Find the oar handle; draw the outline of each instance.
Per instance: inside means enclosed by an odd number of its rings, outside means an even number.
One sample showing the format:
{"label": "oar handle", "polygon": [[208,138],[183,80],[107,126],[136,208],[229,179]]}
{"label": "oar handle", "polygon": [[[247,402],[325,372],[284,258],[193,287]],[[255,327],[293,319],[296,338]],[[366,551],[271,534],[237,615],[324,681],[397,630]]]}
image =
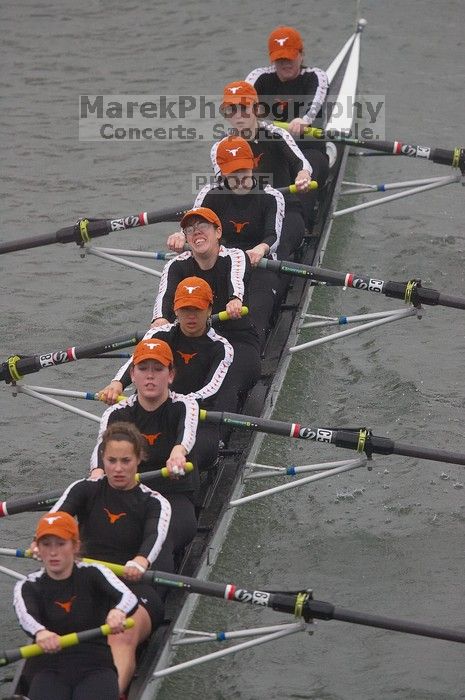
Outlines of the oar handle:
{"label": "oar handle", "polygon": [[[111,634],[111,630],[109,624],[105,624],[100,627],[60,636],[59,640],[61,650],[65,649],[101,636],[107,636]],[[13,650],[5,650],[0,656],[0,667],[19,660],[35,657],[45,653],[39,644],[33,644],[25,645]],[[122,625],[127,629],[134,627],[135,623],[134,618],[127,618]]]}
{"label": "oar handle", "polygon": [[[303,133],[306,135],[311,136],[314,138],[321,139],[325,138],[325,132],[323,129],[309,126],[303,128]],[[272,122],[274,125],[283,129],[288,130],[289,125],[287,122],[277,121]]]}
{"label": "oar handle", "polygon": [[[166,467],[160,468],[162,469],[151,471],[153,472],[137,473],[136,478],[137,482],[145,482],[155,478],[170,478],[170,470]],[[192,462],[186,462],[184,469],[185,473],[190,473],[194,470],[194,466]]]}
{"label": "oar handle", "polygon": [[[229,313],[225,310],[223,310],[216,314],[212,315],[211,319],[212,323],[214,323],[218,321],[222,321],[233,320],[235,319],[231,319]],[[242,306],[241,311],[241,317],[242,317],[246,316],[249,312],[249,310],[247,306]]]}

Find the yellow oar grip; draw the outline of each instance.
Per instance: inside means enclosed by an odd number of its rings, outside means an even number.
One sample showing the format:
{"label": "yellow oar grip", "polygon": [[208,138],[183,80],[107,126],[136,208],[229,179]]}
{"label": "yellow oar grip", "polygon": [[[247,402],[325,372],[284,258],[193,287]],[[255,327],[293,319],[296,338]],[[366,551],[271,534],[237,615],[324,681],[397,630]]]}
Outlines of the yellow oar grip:
{"label": "yellow oar grip", "polygon": [[[226,310],[218,312],[218,317],[220,321],[225,321],[230,319],[230,317],[227,311]],[[241,311],[241,318],[249,313],[249,311],[248,307],[244,306],[242,306]]]}
{"label": "yellow oar grip", "polygon": [[318,182],[315,180],[311,180],[308,185],[306,189],[307,190],[299,190],[295,184],[291,184],[289,187],[289,192],[292,193],[296,193],[306,191],[314,190],[318,188]]}
{"label": "yellow oar grip", "polygon": [[81,559],[86,563],[95,564],[99,564],[106,567],[118,576],[122,576],[124,572],[124,565],[109,562],[88,558]]}
{"label": "yellow oar grip", "polygon": [[[22,658],[26,659],[38,656],[44,653],[39,644],[31,644],[20,647],[19,650]],[[76,645],[80,642],[78,633],[74,632],[66,635],[60,636],[60,647],[63,649]],[[102,635],[107,636],[111,634],[111,630],[109,624],[105,624],[99,627]],[[128,618],[124,621],[123,625],[125,629],[132,628],[135,624],[134,618]]]}
{"label": "yellow oar grip", "polygon": [[[324,135],[324,130],[320,128],[308,126],[304,128],[304,134],[311,136],[315,138],[322,138]],[[275,121],[274,120],[273,124],[288,131],[289,124],[287,122]]]}
{"label": "yellow oar grip", "polygon": [[[194,469],[194,464],[190,462],[186,462],[184,469],[185,472],[188,473],[192,472]],[[160,471],[161,471],[161,476],[166,478],[169,477],[169,471],[167,467],[163,467]]]}

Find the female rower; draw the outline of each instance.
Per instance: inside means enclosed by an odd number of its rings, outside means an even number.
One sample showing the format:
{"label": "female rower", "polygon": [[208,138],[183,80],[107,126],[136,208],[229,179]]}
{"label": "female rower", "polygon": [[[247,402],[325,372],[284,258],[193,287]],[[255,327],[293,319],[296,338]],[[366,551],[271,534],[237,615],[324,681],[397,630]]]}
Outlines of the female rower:
{"label": "female rower", "polygon": [[107,409],[102,415],[98,439],[91,458],[91,477],[96,478],[102,475],[103,457],[100,446],[107,427],[117,421],[126,421],[135,425],[146,439],[147,456],[140,465],[140,472],[152,471],[166,465],[172,478],[160,480],[159,489],[169,502],[172,510],[171,523],[164,549],[174,552],[175,556],[181,555],[185,547],[194,537],[197,526],[195,507],[198,484],[198,471],[196,466],[191,474],[184,474],[187,454],[195,466],[198,462],[194,450],[198,423],[199,408],[197,401],[192,397],[170,392],[170,386],[174,378],[174,359],[170,346],[163,340],[154,338],[142,340],[135,348],[130,371],[131,380],[136,389],[136,393]]}
{"label": "female rower", "polygon": [[138,598],[139,606],[134,615],[135,626],[124,635],[109,640],[118,674],[121,693],[128,685],[134,672],[137,648],[163,620],[163,601],[158,591],[151,585],[140,581],[142,575],[154,562],[160,570],[173,570],[173,560],[169,549],[162,549],[169,530],[171,510],[169,502],[159,493],[136,481],[136,475],[146,450],[145,440],[135,426],[126,422],[112,424],[101,436],[101,457],[106,475],[98,480],[82,479],[70,485],[51,510],[52,515],[55,511],[64,511],[78,518],[80,534],[86,556],[125,565],[124,574],[127,584]]}
{"label": "female rower", "polygon": [[[247,140],[253,153],[254,163],[254,173],[258,179],[267,179],[269,184],[276,188],[282,188],[294,183],[301,194],[285,194],[285,211],[279,248],[277,252],[278,258],[286,260],[298,248],[305,234],[304,207],[309,211],[313,210],[318,191],[307,192],[312,176],[312,168],[292,137],[288,132],[265,121],[259,121],[257,114],[260,110],[257,93],[254,87],[245,81],[235,81],[224,86],[222,103],[220,109],[223,116],[231,125],[230,132]],[[221,179],[221,169],[217,160],[217,151],[221,142],[213,144],[211,151],[211,159],[216,178]]]}
{"label": "female rower", "polygon": [[60,650],[59,635],[94,628],[106,622],[111,628],[110,646],[117,639],[126,642],[129,631],[122,633],[125,617],[137,608],[133,618],[140,617],[136,596],[114,574],[103,566],[78,563],[80,541],[77,523],[69,513],[58,510],[52,514],[45,514],[39,520],[35,535],[39,555],[44,567],[16,584],[14,592],[14,606],[19,622],[27,634],[34,638],[45,654],[31,661],[32,680],[29,690],[29,700],[88,700],[93,697],[102,700],[118,700],[120,694],[117,675],[110,648],[104,638],[97,638],[54,654]]}
{"label": "female rower", "polygon": [[[239,248],[246,252],[254,268],[264,256],[275,257],[279,243],[285,208],[283,195],[268,185],[263,189],[259,188],[253,174],[254,162],[253,153],[248,142],[241,137],[229,137],[219,143],[216,152],[217,162],[224,180],[221,184],[206,185],[198,194],[193,207],[207,207],[213,210],[220,219],[222,227],[222,240],[225,246]],[[249,284],[249,296],[253,300],[250,310],[250,317],[258,332],[261,349],[265,343],[266,335],[281,283],[278,276],[265,270],[253,270]],[[177,248],[186,241],[181,231],[172,235],[168,240],[168,246]]]}
{"label": "female rower", "polygon": [[[173,353],[175,375],[170,389],[176,393],[189,394],[199,401],[202,408],[217,409],[222,408],[217,402],[218,393],[228,375],[228,370],[233,360],[234,352],[231,344],[211,327],[210,320],[213,303],[213,293],[209,283],[196,275],[180,281],[175,291],[173,308],[176,318],[175,322],[152,328],[145,334],[144,339],[157,338],[167,342]],[[198,427],[195,451],[199,470],[207,469],[214,463],[218,455],[219,429],[216,425],[201,422]],[[110,405],[114,404],[122,392],[131,382],[130,371],[132,358],[122,366],[111,383],[100,392],[100,397]]]}
{"label": "female rower", "polygon": [[173,305],[177,285],[190,276],[200,277],[208,282],[213,292],[213,314],[226,309],[231,320],[221,321],[216,326],[217,331],[230,342],[234,351],[234,359],[228,370],[227,380],[222,385],[216,396],[215,404],[226,411],[235,411],[240,397],[250,390],[260,376],[260,362],[259,339],[256,331],[248,316],[241,318],[241,305],[248,305],[248,287],[251,270],[250,260],[244,252],[237,248],[226,248],[220,244],[222,233],[222,226],[219,218],[210,208],[200,207],[187,212],[181,221],[182,237],[190,245],[190,250],[184,252],[165,265],[154,307],[152,325],[156,327],[174,321]]}

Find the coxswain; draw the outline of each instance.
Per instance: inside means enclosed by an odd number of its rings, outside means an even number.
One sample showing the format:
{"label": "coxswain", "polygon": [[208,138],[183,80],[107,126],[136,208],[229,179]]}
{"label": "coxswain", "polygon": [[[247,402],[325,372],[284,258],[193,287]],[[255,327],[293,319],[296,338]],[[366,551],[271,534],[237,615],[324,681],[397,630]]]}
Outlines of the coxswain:
{"label": "coxswain", "polygon": [[[165,341],[171,348],[174,360],[174,378],[170,389],[176,393],[189,394],[197,400],[202,408],[213,410],[222,410],[217,401],[218,394],[223,384],[228,378],[228,371],[234,357],[234,351],[229,341],[214,330],[210,322],[213,305],[213,293],[209,283],[200,277],[192,276],[180,281],[175,292],[173,309],[176,319],[174,323],[168,323],[151,329],[145,334],[144,339],[157,338]],[[219,430],[217,425],[201,422],[198,428],[195,449],[199,471],[207,469],[215,462],[218,455]],[[100,392],[100,398],[110,405],[114,404],[125,388],[131,384],[130,369],[132,358],[119,369],[111,383]]]}
{"label": "coxswain", "polygon": [[321,114],[328,90],[328,78],[325,71],[316,67],[309,67],[304,64],[304,45],[301,35],[296,29],[286,26],[279,26],[272,31],[268,39],[268,49],[271,65],[252,70],[245,79],[255,87],[261,105],[266,108],[267,119],[288,122],[290,131],[312,166],[312,176],[319,184],[320,193],[327,178],[329,170],[329,162],[324,142],[309,138],[303,138],[303,129],[313,124],[322,127]]}
{"label": "coxswain", "polygon": [[[174,359],[170,346],[163,340],[155,338],[140,341],[135,347],[129,375],[136,392],[124,400],[108,408],[101,417],[99,435],[91,457],[91,478],[97,478],[104,474],[100,444],[107,428],[114,422],[126,421],[134,424],[147,440],[147,456],[140,464],[140,472],[153,471],[166,465],[171,478],[158,480],[157,488],[170,503],[172,512],[169,532],[164,548],[172,552],[177,559],[195,535],[197,524],[195,509],[199,478],[194,448],[198,426],[199,406],[194,398],[172,392],[170,386],[174,378]],[[195,468],[192,473],[184,473],[188,455]]]}
{"label": "coxswain", "polygon": [[214,330],[229,341],[234,351],[233,361],[228,370],[227,381],[223,382],[214,402],[225,411],[236,411],[240,401],[259,379],[261,366],[258,335],[248,316],[241,317],[242,306],[249,306],[249,283],[251,271],[251,263],[245,252],[237,248],[227,248],[221,244],[222,228],[221,222],[215,212],[205,206],[187,211],[181,222],[182,233],[174,235],[183,241],[181,247],[187,242],[190,248],[168,262],[164,267],[154,306],[152,326],[156,327],[175,321],[174,300],[177,287],[184,279],[195,276],[207,281],[213,292],[213,314],[226,310],[230,320],[219,321]]}
{"label": "coxswain", "polygon": [[[110,646],[114,640],[127,637],[131,631],[123,632],[123,624],[127,615],[139,616],[138,600],[132,591],[104,566],[85,564],[79,561],[80,537],[76,520],[67,512],[58,510],[52,514],[44,514],[38,522],[35,534],[36,546],[44,567],[17,583],[14,590],[14,606],[20,625],[46,653],[29,661],[32,679],[28,692],[29,700],[88,700],[95,697],[101,700],[118,700],[120,693],[117,673]],[[110,647],[103,636],[60,651],[59,636],[100,626],[105,623],[109,624],[112,634],[109,638]]]}
{"label": "coxswain", "polygon": [[[248,142],[241,137],[232,136],[219,142],[216,152],[216,160],[222,176],[222,183],[204,185],[196,197],[194,208],[205,207],[212,209],[217,215],[222,225],[222,243],[227,247],[239,248],[246,252],[254,269],[263,257],[275,258],[279,244],[285,209],[283,194],[268,185],[261,189],[254,175],[254,156]],[[264,346],[266,335],[281,286],[278,275],[259,268],[252,271],[249,284],[249,296],[252,301],[250,308],[250,318],[258,332],[261,350]],[[177,249],[186,242],[183,232],[177,232],[168,238],[168,246]]]}
{"label": "coxswain", "polygon": [[[303,205],[311,212],[316,201],[317,191],[308,192],[308,187],[312,177],[312,167],[289,132],[267,121],[259,120],[258,115],[260,111],[257,92],[253,86],[245,81],[234,81],[224,86],[222,103],[220,109],[223,116],[230,123],[230,135],[237,135],[247,140],[252,150],[254,159],[254,174],[262,186],[267,182],[274,188],[284,188],[294,183],[301,195],[285,193],[285,213],[277,255],[279,259],[287,260],[299,246],[305,234],[305,226]],[[217,160],[217,150],[221,141],[212,145],[211,154],[212,165],[217,178],[221,179],[221,170]]]}

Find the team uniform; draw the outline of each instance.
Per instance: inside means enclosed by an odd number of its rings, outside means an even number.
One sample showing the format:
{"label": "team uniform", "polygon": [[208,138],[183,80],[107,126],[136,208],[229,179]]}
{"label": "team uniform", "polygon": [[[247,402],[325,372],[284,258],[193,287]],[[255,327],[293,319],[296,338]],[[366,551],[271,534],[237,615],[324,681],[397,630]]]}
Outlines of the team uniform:
{"label": "team uniform", "polygon": [[[188,394],[197,399],[202,407],[215,410],[217,395],[227,375],[234,356],[234,351],[230,343],[210,327],[204,335],[194,337],[184,335],[179,324],[175,323],[152,328],[145,334],[144,339],[159,338],[168,343],[172,350],[174,359],[175,376],[170,388],[176,393]],[[219,432],[218,426],[201,422],[198,427],[195,450],[199,470],[206,469],[215,462],[218,454]],[[129,370],[132,358],[115,374],[114,380],[120,381],[125,389],[131,382]]]}
{"label": "team uniform", "polygon": [[163,559],[172,552],[179,552],[193,539],[197,527],[194,504],[198,487],[198,473],[194,448],[198,423],[199,408],[196,400],[190,397],[170,392],[168,399],[154,411],[147,411],[139,404],[136,393],[107,409],[102,415],[97,443],[91,457],[91,469],[103,467],[99,447],[103,434],[109,424],[118,421],[125,421],[134,424],[147,440],[148,458],[140,464],[140,471],[145,472],[158,469],[165,465],[174,445],[182,444],[188,452],[189,458],[194,464],[194,471],[178,479],[160,479],[157,483],[158,490],[171,504],[171,520],[169,530],[162,553]]}
{"label": "team uniform", "polygon": [[[86,479],[75,482],[69,486],[50,512],[65,511],[78,518],[84,556],[114,563],[123,564],[139,555],[144,556],[152,566],[155,562],[158,569],[172,572],[174,568],[171,551],[162,548],[168,534],[171,514],[171,507],[166,498],[141,483],[130,490],[121,490],[110,487],[106,477],[97,480]],[[127,582],[127,586],[137,595],[140,604],[146,608],[151,618],[153,630],[163,619],[163,602],[153,585],[143,582]]]}
{"label": "team uniform", "polygon": [[[254,156],[254,175],[259,176],[270,177],[270,184],[274,188],[287,187],[294,182],[298,173],[303,169],[312,174],[312,168],[309,162],[297,145],[291,134],[285,130],[261,120],[253,137],[247,139]],[[299,245],[305,233],[302,200],[295,194],[288,193],[284,195],[285,207],[285,214],[283,220],[280,241],[277,253],[278,259],[287,259],[290,255]],[[218,147],[220,142],[213,144],[211,151],[211,159],[216,178],[220,178],[221,172],[216,156]]]}
{"label": "team uniform", "polygon": [[[257,92],[261,103],[267,104],[270,119],[289,122],[296,118],[301,118],[309,124],[314,124],[319,117],[328,92],[328,77],[325,71],[315,67],[311,68],[302,66],[299,75],[294,79],[283,82],[278,78],[275,65],[257,68],[250,72],[245,80],[254,86]],[[324,141],[308,139],[297,139],[297,144],[309,161],[312,168],[312,178],[318,182],[320,191],[328,176],[329,168]],[[306,194],[308,204],[316,202],[317,191]]]}
{"label": "team uniform", "polygon": [[[193,207],[207,207],[216,213],[222,223],[222,241],[226,247],[233,247],[246,251],[261,243],[265,243],[270,247],[269,257],[276,259],[280,240],[285,208],[284,198],[282,194],[268,185],[262,190],[255,188],[246,194],[235,194],[224,185],[207,185],[199,191]],[[250,317],[258,332],[261,347],[263,346],[272,313],[280,287],[280,281],[277,275],[265,270],[257,268],[252,270],[249,286],[249,296],[251,300]]]}
{"label": "team uniform", "polygon": [[[205,270],[200,268],[191,251],[187,251],[170,260],[164,268],[153,310],[153,319],[164,318],[172,322],[175,318],[173,302],[177,285],[185,278],[195,276],[204,279],[210,286],[213,292],[213,314],[224,310],[228,302],[233,298],[238,298],[244,305],[248,305],[249,295],[248,290],[251,268],[249,258],[242,250],[220,246],[216,263],[212,268]],[[226,411],[236,411],[238,402],[238,396],[251,388],[260,376],[260,356],[258,335],[248,316],[236,320],[222,321],[215,324],[216,331],[229,341],[234,351],[234,358],[228,370],[227,379],[222,384],[215,398],[215,405]]]}
{"label": "team uniform", "polygon": [[[47,629],[61,635],[93,628],[103,625],[110,609],[117,608],[129,615],[137,608],[137,597],[111,572],[102,566],[75,563],[70,578],[60,580],[52,579],[43,569],[30,575],[24,580],[17,583],[14,590],[14,606],[20,625],[33,639],[40,630]],[[29,694],[30,700],[67,700],[71,696],[76,700],[88,700],[93,697],[102,700],[118,700],[119,696],[117,675],[110,648],[105,638],[100,637],[66,649],[57,654],[45,654],[28,661],[28,666],[33,676]]]}

